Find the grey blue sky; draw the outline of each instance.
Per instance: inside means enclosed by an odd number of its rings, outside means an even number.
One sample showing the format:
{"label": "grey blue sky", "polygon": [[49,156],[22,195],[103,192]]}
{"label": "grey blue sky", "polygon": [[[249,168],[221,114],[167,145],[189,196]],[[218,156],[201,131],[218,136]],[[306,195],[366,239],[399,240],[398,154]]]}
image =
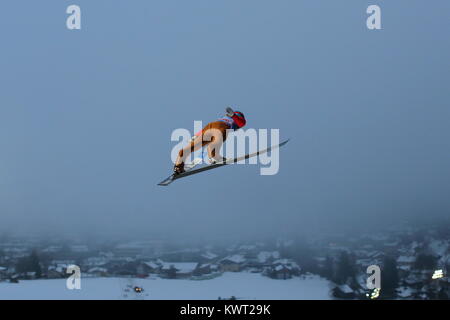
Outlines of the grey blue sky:
{"label": "grey blue sky", "polygon": [[[345,227],[361,230],[373,224],[392,224],[419,216],[437,217],[448,216],[450,207],[450,125],[450,1],[280,0],[108,1],[104,0],[40,1],[2,0],[0,12],[0,40],[0,229],[27,231],[162,235],[237,238],[245,236],[310,232]],[[192,128],[194,120],[215,120],[229,104],[246,113],[249,128],[280,128],[281,137],[293,139],[282,151],[280,173],[274,176],[260,176],[258,166],[234,166],[184,179],[164,189],[155,185],[170,173],[171,131],[179,127]],[[82,11],[82,31],[66,30],[66,6],[78,4]],[[366,28],[366,7],[377,3],[382,9],[382,30],[371,31]]]}

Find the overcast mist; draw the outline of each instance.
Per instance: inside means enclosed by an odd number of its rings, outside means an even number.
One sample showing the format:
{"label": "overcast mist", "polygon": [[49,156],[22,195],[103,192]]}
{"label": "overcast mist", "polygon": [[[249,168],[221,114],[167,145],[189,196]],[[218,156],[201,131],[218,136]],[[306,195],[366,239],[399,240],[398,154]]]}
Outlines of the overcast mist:
{"label": "overcast mist", "polygon": [[[200,239],[223,238],[233,239],[346,229],[363,230],[372,226],[390,226],[418,218],[436,219],[449,216],[450,206],[450,106],[450,26],[448,1],[383,1],[383,30],[367,30],[365,8],[374,1],[260,1],[144,1],[9,1],[0,11],[0,31],[2,42],[0,53],[0,231],[84,234],[187,237]],[[213,121],[223,114],[225,106],[232,106],[246,115],[248,128],[280,128],[280,139],[292,139],[280,152],[280,170],[276,176],[260,176],[259,165],[229,166],[176,181],[166,188],[156,185],[172,171],[170,152],[176,143],[170,140],[172,130],[179,128],[193,129],[194,120]],[[74,2],[82,9],[82,30],[66,29],[66,7]]]}

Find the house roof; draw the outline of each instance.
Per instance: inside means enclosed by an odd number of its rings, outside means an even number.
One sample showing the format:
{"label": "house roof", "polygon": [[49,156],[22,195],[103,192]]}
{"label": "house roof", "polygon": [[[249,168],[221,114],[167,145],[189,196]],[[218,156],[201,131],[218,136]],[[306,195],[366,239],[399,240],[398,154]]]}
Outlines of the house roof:
{"label": "house roof", "polygon": [[280,259],[276,260],[272,263],[277,264],[288,264],[292,262],[291,260],[287,259]]}
{"label": "house roof", "polygon": [[143,262],[144,264],[153,269],[157,269],[161,266],[159,265],[155,262],[151,261],[147,262]]}
{"label": "house roof", "polygon": [[202,254],[201,257],[205,258],[206,259],[210,259],[208,260],[214,259],[218,257],[219,256],[215,254],[208,251],[208,252]]}
{"label": "house roof", "polygon": [[54,270],[60,273],[63,273],[68,266],[67,264],[59,264],[55,265],[52,265],[48,267],[48,271],[50,271]]}
{"label": "house roof", "polygon": [[403,266],[398,266],[398,269],[405,271],[409,271],[411,270],[411,266],[407,265],[401,265]]}
{"label": "house roof", "polygon": [[286,265],[279,265],[275,267],[274,270],[276,271],[287,270],[291,270],[291,267],[290,267]]}
{"label": "house roof", "polygon": [[230,262],[235,263],[237,264],[242,263],[246,261],[245,257],[243,255],[235,254],[237,255],[232,255],[224,258],[224,259],[221,260],[221,262],[229,261]]}
{"label": "house roof", "polygon": [[66,267],[61,267],[59,266],[55,268],[55,272],[56,271],[60,273],[63,273],[65,268]]}
{"label": "house roof", "polygon": [[353,293],[354,291],[354,290],[350,288],[347,284],[344,284],[337,287],[344,293]]}
{"label": "house roof", "polygon": [[276,260],[271,264],[277,266],[281,265],[289,269],[300,269],[299,265],[294,261],[289,259],[280,259]]}
{"label": "house roof", "polygon": [[163,270],[168,270],[172,268],[173,266],[177,271],[178,272],[183,273],[187,273],[191,272],[195,270],[198,264],[197,262],[174,262],[176,263],[168,262],[164,262],[163,265]]}

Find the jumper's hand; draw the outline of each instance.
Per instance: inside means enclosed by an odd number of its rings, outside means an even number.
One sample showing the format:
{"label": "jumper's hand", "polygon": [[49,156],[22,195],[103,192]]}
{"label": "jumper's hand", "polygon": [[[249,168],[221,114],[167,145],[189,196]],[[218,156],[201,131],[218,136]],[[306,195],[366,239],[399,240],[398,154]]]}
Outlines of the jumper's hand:
{"label": "jumper's hand", "polygon": [[234,112],[232,108],[231,107],[227,107],[226,110],[226,115],[230,117],[232,117],[234,114]]}

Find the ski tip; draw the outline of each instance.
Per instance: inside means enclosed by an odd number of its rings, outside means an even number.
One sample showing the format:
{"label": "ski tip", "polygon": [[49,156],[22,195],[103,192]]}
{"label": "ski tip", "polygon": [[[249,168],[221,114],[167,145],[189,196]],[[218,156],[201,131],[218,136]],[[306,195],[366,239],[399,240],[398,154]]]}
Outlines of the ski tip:
{"label": "ski tip", "polygon": [[172,181],[173,183],[173,178],[171,177],[170,177],[166,179],[157,184],[159,186],[168,186]]}

